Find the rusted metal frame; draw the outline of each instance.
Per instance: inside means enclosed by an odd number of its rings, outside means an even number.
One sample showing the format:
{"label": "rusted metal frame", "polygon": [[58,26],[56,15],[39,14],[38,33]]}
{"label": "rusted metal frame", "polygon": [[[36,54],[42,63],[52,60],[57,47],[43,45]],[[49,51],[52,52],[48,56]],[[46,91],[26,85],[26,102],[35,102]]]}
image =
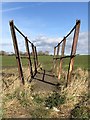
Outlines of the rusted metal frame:
{"label": "rusted metal frame", "polygon": [[54,47],[54,57],[56,54],[56,47]]}
{"label": "rusted metal frame", "polygon": [[26,37],[14,24],[14,28],[25,38]]}
{"label": "rusted metal frame", "polygon": [[61,56],[59,69],[58,78],[59,79],[60,79],[62,70],[62,66],[64,54],[66,41],[66,38],[64,36],[64,40],[62,44]]}
{"label": "rusted metal frame", "polygon": [[34,46],[34,52],[35,58],[36,68],[37,70],[37,66],[36,55],[36,46]]}
{"label": "rusted metal frame", "polygon": [[58,44],[57,53],[57,57],[59,54],[60,48],[60,44]]}
{"label": "rusted metal frame", "polygon": [[14,27],[14,23],[13,20],[9,22],[10,26],[11,34],[13,42],[15,53],[18,66],[19,75],[22,83],[24,85],[25,84],[24,79],[22,68],[20,57],[19,51],[18,47],[17,40]]}
{"label": "rusted metal frame", "polygon": [[35,47],[35,53],[36,63],[37,68],[38,66],[38,59],[36,46]]}
{"label": "rusted metal frame", "polygon": [[32,44],[32,53],[34,61],[35,73],[36,75],[37,70],[35,57],[35,47],[32,42],[31,46]]}
{"label": "rusted metal frame", "polygon": [[[73,44],[72,45],[71,56],[74,55],[75,55],[76,51],[77,44],[78,40],[79,33],[80,25],[80,20],[77,20],[76,23],[76,28],[74,33]],[[68,71],[67,80],[66,87],[71,81],[71,76],[74,64],[74,57],[71,57],[70,60]],[[79,24],[77,24],[78,22]]]}
{"label": "rusted metal frame", "polygon": [[[53,59],[53,73],[55,71],[56,61],[56,59]],[[54,47],[54,57],[52,58],[56,58],[56,47]]]}
{"label": "rusted metal frame", "polygon": [[30,72],[31,78],[33,78],[33,74],[32,67],[31,58],[29,48],[29,46],[28,41],[26,36],[25,41],[26,49],[28,57],[28,61]]}
{"label": "rusted metal frame", "polygon": [[42,76],[42,81],[44,81],[45,75],[45,71],[44,69],[43,78]]}
{"label": "rusted metal frame", "polygon": [[[20,33],[18,34],[21,34],[25,39],[26,37],[14,24],[14,28]],[[27,37],[27,39],[29,43],[31,44],[33,43],[29,40],[28,39]]]}
{"label": "rusted metal frame", "polygon": [[[56,70],[57,59],[55,59],[54,59],[54,73]],[[54,57],[56,58],[57,56],[57,47],[55,47],[54,50]]]}
{"label": "rusted metal frame", "polygon": [[[74,30],[75,28],[76,30],[76,26],[80,23],[79,19],[78,22],[76,24],[65,37],[66,39]],[[65,39],[61,40],[61,42],[57,44],[61,44],[64,40]],[[59,45],[55,46],[55,47],[59,47],[57,46]]]}
{"label": "rusted metal frame", "polygon": [[[56,68],[55,68],[57,72],[57,76],[59,71],[58,63],[58,59],[56,59]],[[58,44],[57,51],[57,55],[56,55],[58,58],[60,49],[60,44]]]}
{"label": "rusted metal frame", "polygon": [[52,59],[60,59],[72,57],[73,57],[77,56],[75,55],[70,56],[72,55],[68,56],[67,56],[54,58]]}

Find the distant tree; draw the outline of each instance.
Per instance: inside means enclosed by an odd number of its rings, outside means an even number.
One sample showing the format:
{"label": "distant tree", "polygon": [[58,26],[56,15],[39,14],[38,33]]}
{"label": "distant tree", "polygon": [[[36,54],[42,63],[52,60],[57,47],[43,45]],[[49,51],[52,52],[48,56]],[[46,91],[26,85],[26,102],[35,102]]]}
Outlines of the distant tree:
{"label": "distant tree", "polygon": [[12,52],[11,51],[8,55],[8,56],[12,56],[16,54]]}
{"label": "distant tree", "polygon": [[1,52],[0,50],[0,55],[8,55],[8,53],[7,52],[2,50]]}
{"label": "distant tree", "polygon": [[45,51],[45,55],[49,55],[49,51]]}
{"label": "distant tree", "polygon": [[39,51],[38,54],[39,55],[44,55],[43,51]]}
{"label": "distant tree", "polygon": [[22,54],[22,56],[27,55],[27,52],[24,52],[21,51],[19,52],[21,56]]}
{"label": "distant tree", "polygon": [[23,54],[21,55],[27,56],[27,52],[23,52]]}

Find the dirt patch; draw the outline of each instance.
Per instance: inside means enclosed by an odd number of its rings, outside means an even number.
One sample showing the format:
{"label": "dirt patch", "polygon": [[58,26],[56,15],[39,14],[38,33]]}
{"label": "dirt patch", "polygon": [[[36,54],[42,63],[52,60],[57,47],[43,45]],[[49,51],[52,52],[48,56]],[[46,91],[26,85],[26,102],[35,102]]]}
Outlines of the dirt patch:
{"label": "dirt patch", "polygon": [[32,88],[33,92],[41,92],[41,93],[45,92],[49,92],[50,94],[50,92],[59,90],[58,87],[59,86],[58,83],[58,79],[57,78],[53,76],[54,75],[49,72],[46,72],[46,70],[44,74],[44,71],[40,71],[41,72],[37,73],[35,77],[33,77],[35,78],[31,80],[31,84],[34,84]]}

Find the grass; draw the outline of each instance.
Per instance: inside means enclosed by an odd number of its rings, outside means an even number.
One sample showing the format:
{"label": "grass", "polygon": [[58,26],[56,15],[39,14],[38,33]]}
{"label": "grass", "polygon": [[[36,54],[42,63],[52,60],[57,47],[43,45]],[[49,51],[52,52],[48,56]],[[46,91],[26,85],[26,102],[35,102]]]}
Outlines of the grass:
{"label": "grass", "polygon": [[[76,56],[74,60],[75,61],[74,63],[74,67],[76,70],[79,66],[80,67],[83,69],[89,69],[90,65],[90,64],[87,63],[89,63],[90,55],[89,56],[87,55],[78,55],[80,56]],[[52,68],[53,62],[53,56],[38,56],[38,59],[39,61],[42,65],[44,69],[49,70]],[[15,56],[2,56],[2,67],[10,67],[17,66],[16,60]],[[64,59],[63,66],[64,69],[67,69],[69,64],[69,58],[65,58],[67,59]],[[26,59],[22,59],[22,65],[24,66],[28,66],[28,60]],[[1,59],[1,55],[0,57]]]}
{"label": "grass", "polygon": [[32,113],[32,118],[44,118],[44,120],[47,118],[48,118],[49,114],[49,111],[44,108],[36,108]]}
{"label": "grass", "polygon": [[53,92],[48,98],[46,98],[45,102],[45,106],[50,108],[50,109],[54,107],[56,107],[61,104],[64,104],[65,102],[65,95],[61,95],[58,93],[57,92]]}
{"label": "grass", "polygon": [[[33,118],[62,118],[62,116],[65,118],[71,117],[72,118],[87,118],[88,120],[88,108],[90,108],[86,105],[88,105],[88,88],[87,90],[88,84],[88,72],[87,70],[83,70],[80,68],[74,71],[73,72],[73,78],[70,85],[66,88],[65,89],[62,85],[62,89],[59,91],[53,91],[49,93],[47,93],[47,91],[42,92],[42,90],[40,91],[32,91],[31,89],[35,87],[35,84],[31,82],[30,84],[26,84],[23,89],[23,86],[18,86],[18,89],[17,86],[18,82],[19,84],[19,80],[16,81],[15,87],[13,87],[13,85],[9,90],[8,87],[3,96],[3,117],[6,118],[8,117],[13,118],[19,117],[28,118],[26,117]],[[3,69],[3,72],[7,74],[9,74],[11,70],[13,72],[12,67],[12,69],[6,68],[8,69]],[[8,79],[11,79],[15,77],[15,76],[10,77],[10,74],[8,77],[4,77],[5,81],[10,82],[6,80]],[[79,107],[79,108],[77,107],[78,105]],[[12,87],[14,88],[12,89]],[[65,73],[66,75],[66,72]],[[50,109],[51,108],[53,109]],[[57,111],[58,110],[60,111]]]}
{"label": "grass", "polygon": [[32,96],[34,101],[39,104],[43,102],[44,100],[37,94]]}
{"label": "grass", "polygon": [[90,119],[89,118],[88,108],[85,106],[77,106],[77,108],[76,106],[72,112],[72,117],[75,118],[81,118],[82,120],[86,119]]}
{"label": "grass", "polygon": [[[73,71],[73,73],[72,75],[73,79],[71,83],[67,88],[61,89],[60,93],[59,94],[55,93],[44,95],[44,97],[40,96],[42,95],[36,91],[35,95],[33,92],[29,92],[34,88],[30,86],[30,89],[29,87],[25,87],[25,89],[21,89],[20,87],[14,91],[12,92],[11,90],[10,94],[8,94],[8,90],[5,98],[7,98],[7,100],[2,101],[5,102],[4,105],[4,111],[5,111],[4,115],[14,117],[15,113],[17,117],[18,116],[21,116],[21,112],[26,117],[30,115],[33,118],[48,118],[49,116],[53,118],[54,117],[61,117],[64,115],[65,118],[71,114],[72,119],[73,117],[77,118],[79,117],[84,118],[88,118],[88,116],[86,104],[85,105],[81,105],[80,103],[79,108],[77,108],[77,104],[82,102],[82,96],[85,96],[85,99],[86,97],[85,93],[87,93],[87,88],[88,72],[87,70],[90,66],[88,65],[90,57],[90,54],[89,57],[86,55],[79,55],[81,56],[76,56],[74,62],[75,60],[74,68],[77,70]],[[16,75],[16,69],[13,67],[15,66],[17,67],[16,59],[15,56],[2,56],[2,67],[4,67],[7,69],[3,69],[4,73],[9,75],[6,77],[3,76],[6,81],[9,82],[13,80],[15,76],[12,74],[11,73],[15,72]],[[53,56],[39,56],[38,58],[40,63],[41,63],[43,68],[47,70],[50,70],[53,64]],[[66,69],[68,68],[69,59],[65,59],[63,64],[63,68]],[[27,59],[23,59],[22,62],[23,66],[27,67]],[[57,106],[60,111],[59,113],[54,111],[54,110],[49,108],[51,108],[52,108]],[[62,83],[65,81],[63,77],[62,78],[61,84]],[[66,76],[66,71],[62,74],[65,74]],[[12,69],[9,69],[9,67],[12,67]],[[45,108],[48,107],[49,109],[47,109]],[[27,75],[26,73],[25,73],[27,77],[28,72]],[[76,68],[80,67],[79,68],[79,69]],[[7,80],[10,79],[10,81]],[[87,103],[86,99],[85,101]],[[17,83],[18,84],[19,80]],[[9,104],[9,108],[8,106]],[[66,96],[63,96],[64,95]]]}

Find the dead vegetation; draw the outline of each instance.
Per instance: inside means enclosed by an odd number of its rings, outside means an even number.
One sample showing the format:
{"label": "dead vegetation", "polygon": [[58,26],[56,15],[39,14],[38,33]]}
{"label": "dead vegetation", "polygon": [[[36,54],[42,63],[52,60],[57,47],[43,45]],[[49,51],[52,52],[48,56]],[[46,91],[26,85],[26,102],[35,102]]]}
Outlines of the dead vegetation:
{"label": "dead vegetation", "polygon": [[[3,84],[2,82],[3,98],[3,105],[2,103],[3,117],[6,118],[54,118],[74,118],[72,117],[81,118],[89,118],[88,112],[90,109],[88,105],[89,100],[88,87],[88,72],[87,70],[83,70],[80,68],[79,68],[75,71],[72,74],[72,81],[70,85],[66,88],[65,87],[66,75],[64,70],[63,73],[63,77],[61,80],[61,89],[57,91],[53,91],[49,93],[46,92],[48,91],[33,91],[35,84],[34,82],[28,83],[27,79],[24,88],[20,83],[20,82],[19,78],[16,79],[18,73],[17,69],[13,68],[15,69],[6,69],[2,70],[2,76]],[[50,103],[49,102],[47,103],[52,105],[52,109],[45,105],[47,104],[45,102],[49,97]],[[61,98],[59,102],[57,99],[63,97],[61,96],[65,96],[64,102],[63,103]],[[25,71],[24,76],[27,77],[29,73]],[[54,96],[54,92],[56,95],[57,96]],[[60,94],[58,96],[56,93]],[[62,104],[60,103],[61,101],[62,103]],[[58,102],[59,104],[56,103]],[[27,69],[26,67],[25,69]],[[51,95],[51,99],[50,97]],[[54,97],[52,97],[53,95]]]}

